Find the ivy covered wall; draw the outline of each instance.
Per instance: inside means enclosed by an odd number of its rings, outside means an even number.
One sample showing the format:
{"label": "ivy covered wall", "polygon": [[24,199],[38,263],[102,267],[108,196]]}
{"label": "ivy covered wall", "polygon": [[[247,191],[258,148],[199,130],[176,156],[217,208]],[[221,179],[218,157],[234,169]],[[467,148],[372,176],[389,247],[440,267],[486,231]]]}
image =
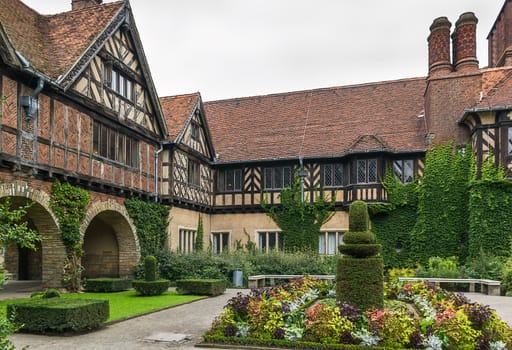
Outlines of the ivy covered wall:
{"label": "ivy covered wall", "polygon": [[483,252],[491,256],[511,256],[510,245],[512,238],[512,218],[510,214],[512,202],[512,182],[506,178],[504,170],[494,165],[490,156],[482,165],[479,178],[477,180],[473,154],[469,151],[465,152],[458,150],[451,144],[438,146],[427,153],[424,177],[415,183],[402,184],[391,175],[384,179],[383,184],[388,192],[389,204],[374,205],[370,206],[374,231],[378,241],[383,247],[383,254],[386,267],[415,267],[417,263],[425,264],[429,257],[437,256],[442,257],[457,256],[461,265],[469,258],[477,258]]}

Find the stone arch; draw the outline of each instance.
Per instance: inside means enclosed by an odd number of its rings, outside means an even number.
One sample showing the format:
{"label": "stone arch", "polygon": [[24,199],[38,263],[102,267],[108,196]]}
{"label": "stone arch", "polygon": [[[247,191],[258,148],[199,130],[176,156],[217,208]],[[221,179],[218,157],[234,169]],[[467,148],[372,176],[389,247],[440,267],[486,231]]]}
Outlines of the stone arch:
{"label": "stone arch", "polygon": [[84,245],[84,256],[81,260],[85,270],[83,274],[86,277],[129,277],[132,275],[132,268],[139,263],[140,249],[135,227],[133,224],[125,207],[112,199],[108,199],[110,200],[93,203],[88,210],[84,221],[81,226],[81,234]]}
{"label": "stone arch", "polygon": [[[24,204],[31,201],[33,204],[27,211],[26,218],[31,228],[36,230],[42,235],[43,239],[38,249],[34,252],[21,251],[17,246],[7,247],[6,251],[4,264],[8,272],[13,274],[13,279],[40,279],[44,286],[59,287],[61,284],[62,270],[66,256],[66,251],[61,239],[59,225],[56,217],[50,208],[50,196],[43,191],[31,187],[27,182],[21,181],[0,184],[0,198],[11,197],[14,204]],[[19,266],[24,259],[27,266]]]}

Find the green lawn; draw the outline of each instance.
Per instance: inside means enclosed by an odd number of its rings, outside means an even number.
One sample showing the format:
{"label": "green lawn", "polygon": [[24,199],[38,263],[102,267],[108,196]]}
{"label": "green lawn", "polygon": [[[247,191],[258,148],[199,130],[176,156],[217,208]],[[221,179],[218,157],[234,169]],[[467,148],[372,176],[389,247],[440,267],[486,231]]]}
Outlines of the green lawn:
{"label": "green lawn", "polygon": [[[112,293],[84,293],[62,294],[62,298],[75,298],[92,299],[109,300],[110,310],[110,316],[107,322],[122,320],[128,318],[167,308],[173,306],[183,304],[192,301],[205,298],[204,296],[181,295],[175,292],[166,292],[158,296],[137,296],[135,291],[128,291]],[[0,303],[0,314],[5,316],[6,310],[6,305],[13,302],[13,300],[2,300]],[[28,298],[24,298],[14,300],[20,302],[28,300]]]}

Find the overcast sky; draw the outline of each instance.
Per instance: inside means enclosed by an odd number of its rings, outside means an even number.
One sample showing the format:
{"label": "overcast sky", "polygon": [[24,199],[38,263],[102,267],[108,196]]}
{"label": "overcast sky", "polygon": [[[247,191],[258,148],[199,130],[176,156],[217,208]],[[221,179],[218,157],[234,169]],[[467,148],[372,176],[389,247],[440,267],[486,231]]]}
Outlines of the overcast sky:
{"label": "overcast sky", "polygon": [[[380,81],[422,76],[428,74],[427,40],[430,25],[435,18],[445,16],[454,24],[462,13],[472,11],[478,16],[477,39],[479,66],[487,66],[487,36],[505,0],[241,0],[130,0],[155,85],[160,96],[166,96],[200,91],[204,101],[291,91]],[[71,0],[22,0],[29,6],[44,14],[63,12],[70,9]]]}

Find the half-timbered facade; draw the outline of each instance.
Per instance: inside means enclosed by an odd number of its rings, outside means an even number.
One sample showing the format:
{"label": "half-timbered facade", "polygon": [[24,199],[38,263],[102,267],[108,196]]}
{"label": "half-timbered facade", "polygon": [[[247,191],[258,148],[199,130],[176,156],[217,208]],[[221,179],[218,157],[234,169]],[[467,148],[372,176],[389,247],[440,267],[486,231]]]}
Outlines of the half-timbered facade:
{"label": "half-timbered facade", "polygon": [[428,37],[429,73],[424,77],[205,102],[198,93],[158,98],[128,1],[73,0],[71,11],[53,15],[41,15],[18,0],[0,0],[0,96],[5,97],[0,109],[0,198],[11,197],[15,203],[34,202],[26,218],[30,225],[45,237],[36,253],[9,246],[5,254],[5,267],[19,279],[39,279],[50,285],[58,285],[66,252],[59,236],[59,225],[49,205],[51,185],[56,178],[90,190],[93,197],[80,232],[83,236],[85,276],[126,276],[137,262],[139,249],[135,229],[123,205],[124,200],[134,196],[172,206],[168,231],[168,249],[193,252],[199,217],[203,219],[205,244],[214,253],[226,252],[251,239],[261,251],[283,248],[282,233],[261,208],[262,197],[271,205],[280,205],[279,193],[292,182],[294,174],[300,174],[304,184],[304,200],[313,201],[321,192],[335,200],[336,213],[317,235],[321,254],[335,254],[348,226],[347,206],[353,201],[384,202],[388,199],[380,181],[389,172],[405,183],[422,177],[426,150],[434,144],[452,140],[459,146],[471,142],[479,166],[488,158],[512,171],[512,35],[508,29],[512,24],[512,0],[506,0],[489,35],[489,67],[480,68],[476,56],[476,16],[471,13],[462,14],[453,27],[446,17],[435,18]]}
{"label": "half-timbered facade", "polygon": [[123,205],[124,198],[135,196],[151,200],[155,198],[158,163],[154,158],[167,133],[166,125],[133,19],[129,3],[123,1],[104,4],[97,0],[73,1],[71,11],[54,15],[41,15],[18,0],[0,0],[0,96],[6,97],[1,105],[0,147],[0,197],[11,197],[14,203],[33,202],[27,218],[31,227],[41,233],[44,238],[36,253],[11,246],[5,252],[5,268],[18,279],[42,280],[44,284],[59,286],[66,253],[60,237],[59,225],[49,205],[51,185],[56,178],[83,187],[91,192],[92,199],[81,231],[84,247],[84,276],[129,276],[138,260],[139,249],[135,229]]}

